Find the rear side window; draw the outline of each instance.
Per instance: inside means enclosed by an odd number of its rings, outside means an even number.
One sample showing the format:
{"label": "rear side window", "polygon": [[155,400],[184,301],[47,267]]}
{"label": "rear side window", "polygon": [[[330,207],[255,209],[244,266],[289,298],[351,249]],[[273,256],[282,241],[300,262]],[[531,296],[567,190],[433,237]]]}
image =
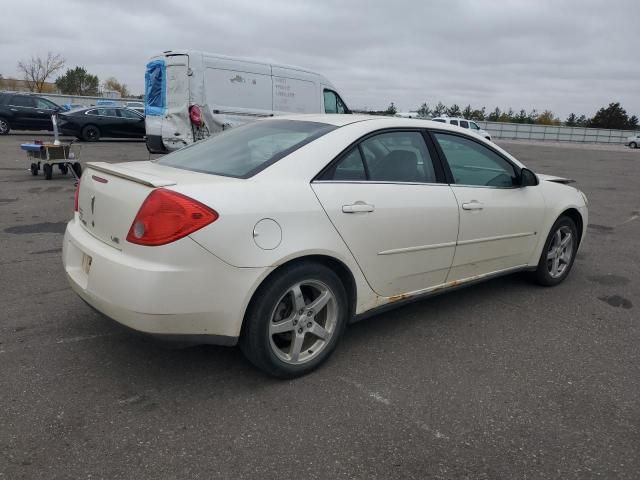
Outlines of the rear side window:
{"label": "rear side window", "polygon": [[399,131],[383,133],[365,139],[322,176],[322,180],[350,181],[367,180],[374,182],[418,183],[437,183],[432,161],[422,135],[418,132],[407,132]]}
{"label": "rear side window", "polygon": [[441,123],[445,123],[447,122],[443,119],[433,119],[433,121]]}
{"label": "rear side window", "polygon": [[465,128],[469,128],[469,124],[468,121],[462,120],[460,122],[460,127]]}
{"label": "rear side window", "polygon": [[36,107],[36,103],[34,98],[26,96],[18,95],[17,95],[13,97],[11,101],[11,105],[22,107],[30,107],[34,108]]}
{"label": "rear side window", "polygon": [[106,116],[115,117],[117,116],[116,109],[112,108],[98,108],[97,111],[97,115],[102,116]]}
{"label": "rear side window", "polygon": [[456,120],[450,120],[450,124],[458,126],[458,121]]}
{"label": "rear side window", "polygon": [[308,143],[335,129],[335,126],[322,123],[286,120],[270,120],[266,121],[257,121],[246,125],[221,132],[203,141],[197,142],[159,159],[158,164],[204,173],[239,178],[249,178]]}

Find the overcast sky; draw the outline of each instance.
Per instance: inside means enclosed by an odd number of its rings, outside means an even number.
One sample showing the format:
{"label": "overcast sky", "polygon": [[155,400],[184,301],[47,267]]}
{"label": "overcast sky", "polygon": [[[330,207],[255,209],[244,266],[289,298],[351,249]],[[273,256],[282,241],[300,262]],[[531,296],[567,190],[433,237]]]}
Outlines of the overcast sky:
{"label": "overcast sky", "polygon": [[103,80],[112,75],[125,82],[133,93],[143,93],[144,67],[149,57],[164,50],[186,48],[303,66],[322,73],[335,84],[351,107],[385,108],[392,100],[402,112],[417,108],[424,102],[466,105],[520,109],[550,109],[563,118],[570,112],[590,114],[612,101],[620,101],[629,114],[640,114],[640,4],[633,0],[451,0],[443,1],[359,0],[219,0],[215,1],[177,0],[21,0],[4,7],[0,21],[0,73],[7,77],[17,75],[16,63],[33,55],[45,55],[48,50],[62,53],[69,68],[80,64]]}

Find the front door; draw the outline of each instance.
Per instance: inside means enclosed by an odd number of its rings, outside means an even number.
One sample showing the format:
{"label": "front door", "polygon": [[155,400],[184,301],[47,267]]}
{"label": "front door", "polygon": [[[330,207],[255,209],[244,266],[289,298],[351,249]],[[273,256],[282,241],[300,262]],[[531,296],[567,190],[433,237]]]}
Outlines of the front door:
{"label": "front door", "polygon": [[432,161],[433,156],[430,152],[421,133],[417,131],[388,131],[368,137],[349,150],[317,180],[313,182],[312,187],[332,222],[356,260],[369,284],[378,295],[389,297],[426,289],[444,283],[453,259],[458,228],[458,206],[451,189],[444,181],[443,174]]}
{"label": "front door", "polygon": [[447,281],[455,281],[526,265],[538,241],[539,236],[545,233],[538,231],[544,212],[544,202],[539,186],[519,187],[519,168],[501,155],[478,141],[462,135],[434,131],[433,136],[448,164],[453,180],[451,187],[459,204],[460,228],[455,256]]}

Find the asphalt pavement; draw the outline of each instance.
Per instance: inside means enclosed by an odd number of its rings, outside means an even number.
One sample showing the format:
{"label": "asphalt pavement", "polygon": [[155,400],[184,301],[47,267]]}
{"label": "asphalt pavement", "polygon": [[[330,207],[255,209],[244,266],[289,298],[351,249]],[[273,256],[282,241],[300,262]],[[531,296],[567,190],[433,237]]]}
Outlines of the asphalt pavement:
{"label": "asphalt pavement", "polygon": [[[67,286],[61,263],[62,234],[73,209],[74,181],[56,171],[51,182],[31,175],[19,144],[45,134],[0,136],[0,479],[252,479],[291,478],[320,479],[467,478],[471,479],[606,478],[640,478],[640,192],[640,150],[517,142],[500,143],[535,171],[573,178],[590,199],[589,233],[568,280],[556,288],[538,287],[520,273],[406,306],[350,326],[332,358],[313,374],[289,382],[272,379],[253,368],[236,348],[206,346],[176,349],[126,330],[89,309]],[[121,161],[149,159],[144,143],[136,141],[105,141],[81,146],[83,161]]]}

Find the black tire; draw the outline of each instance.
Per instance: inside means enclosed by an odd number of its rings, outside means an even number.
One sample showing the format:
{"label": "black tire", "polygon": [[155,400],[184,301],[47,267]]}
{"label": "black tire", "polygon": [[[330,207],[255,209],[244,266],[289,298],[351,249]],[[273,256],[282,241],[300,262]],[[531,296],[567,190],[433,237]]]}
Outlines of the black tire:
{"label": "black tire", "polygon": [[634,149],[638,148],[638,144],[635,142],[631,142],[629,145],[629,147]]}
{"label": "black tire", "polygon": [[100,140],[100,131],[98,127],[94,125],[88,125],[82,128],[82,136],[83,140],[90,142],[94,142]]}
{"label": "black tire", "polygon": [[[537,269],[534,273],[534,277],[538,284],[545,286],[555,286],[565,280],[569,273],[575,260],[579,239],[579,234],[575,222],[569,217],[561,215],[552,227],[546,241],[540,257]],[[548,262],[554,262],[547,257],[552,254],[552,245],[556,236],[558,231],[565,231],[569,230],[572,236],[570,252],[570,257],[566,263],[564,270],[557,276],[553,276],[550,270],[552,268]]]}
{"label": "black tire", "polygon": [[9,121],[3,117],[0,117],[0,135],[5,135],[9,133],[11,129],[11,127]]}
{"label": "black tire", "polygon": [[58,164],[59,169],[61,173],[61,174],[66,175],[68,172],[68,168],[66,164]]}
{"label": "black tire", "polygon": [[[261,286],[255,294],[246,313],[240,340],[240,348],[251,363],[266,373],[279,378],[294,378],[309,373],[325,361],[334,350],[348,322],[348,298],[343,284],[334,271],[324,265],[310,262],[302,262],[283,268]],[[276,352],[270,331],[271,320],[285,300],[287,293],[291,291],[293,286],[305,281],[322,283],[333,296],[331,302],[333,310],[334,328],[326,343],[315,352],[308,347],[303,347],[302,355],[312,354],[310,358],[302,363],[293,364],[281,359]],[[302,313],[298,325],[293,331],[279,335],[291,334],[290,341],[292,346],[296,328],[304,324],[310,326]],[[320,307],[319,312],[323,312],[326,327],[330,313],[328,307]],[[307,337],[306,329],[301,338],[315,340],[315,336]],[[305,297],[304,302],[310,304]],[[317,318],[314,313],[313,322]],[[294,310],[292,319],[296,316]],[[287,318],[293,313],[289,312]]]}
{"label": "black tire", "polygon": [[33,176],[37,176],[38,174],[38,165],[35,163],[31,163],[30,168],[31,173]]}
{"label": "black tire", "polygon": [[78,162],[74,162],[72,165],[73,170],[76,175],[78,178],[81,177],[82,173],[82,168],[80,163]]}
{"label": "black tire", "polygon": [[44,175],[46,180],[51,180],[52,176],[53,169],[51,165],[49,164],[45,164],[43,165],[43,169]]}

